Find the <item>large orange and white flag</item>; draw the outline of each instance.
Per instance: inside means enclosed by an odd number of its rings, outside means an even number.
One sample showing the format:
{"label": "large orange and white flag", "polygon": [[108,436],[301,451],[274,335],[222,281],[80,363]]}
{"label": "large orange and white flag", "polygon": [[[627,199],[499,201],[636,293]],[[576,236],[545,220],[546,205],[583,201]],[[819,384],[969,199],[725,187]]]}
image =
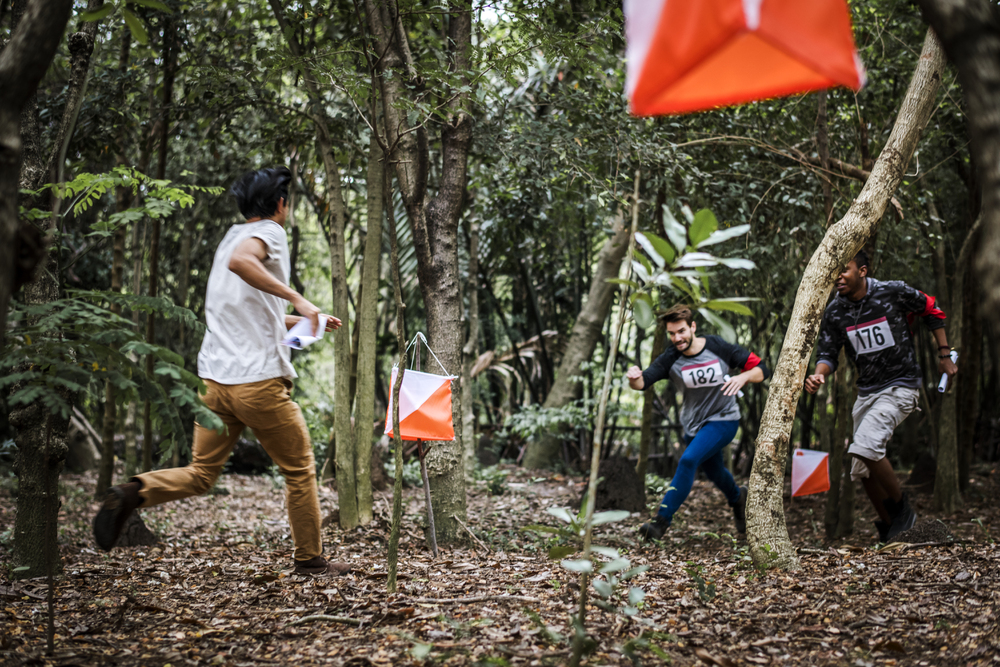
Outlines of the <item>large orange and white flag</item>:
{"label": "large orange and white flag", "polygon": [[865,73],[854,44],[847,0],[625,0],[627,51],[626,91],[632,113],[641,116],[684,113],[843,85],[858,91],[865,84]]}
{"label": "large orange and white flag", "polygon": [[[451,384],[454,376],[436,375],[413,370],[405,370],[399,394],[399,414],[401,438],[407,440],[451,441],[455,439],[452,417],[452,397]],[[390,385],[390,395],[384,434],[393,436],[392,413],[393,409],[392,392],[399,370],[393,367]]]}
{"label": "large orange and white flag", "polygon": [[793,453],[792,466],[792,497],[825,492],[831,488],[828,461],[829,453],[796,448]]}

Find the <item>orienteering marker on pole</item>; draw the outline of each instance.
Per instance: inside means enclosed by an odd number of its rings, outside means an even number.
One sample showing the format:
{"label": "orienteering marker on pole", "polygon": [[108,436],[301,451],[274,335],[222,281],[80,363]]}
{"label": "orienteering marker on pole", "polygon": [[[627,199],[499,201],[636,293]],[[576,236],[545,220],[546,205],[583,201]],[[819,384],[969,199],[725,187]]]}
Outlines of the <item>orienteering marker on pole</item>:
{"label": "orienteering marker on pole", "polygon": [[857,90],[865,84],[865,71],[855,49],[849,9],[845,0],[625,0],[627,51],[626,90],[632,114],[643,116],[685,113],[816,90],[841,85]]}
{"label": "orienteering marker on pole", "polygon": [[[452,416],[452,396],[451,383],[456,377],[449,374],[429,346],[423,334],[418,332],[408,347],[418,346],[413,356],[415,369],[406,369],[399,392],[399,411],[400,437],[404,440],[416,441],[416,449],[420,463],[429,527],[431,548],[434,558],[438,556],[434,518],[425,457],[429,449],[423,440],[442,441],[453,441],[455,437]],[[431,374],[420,371],[420,343],[421,341],[446,375]],[[390,383],[390,396],[384,434],[393,437],[392,416],[392,389],[398,373],[394,366]]]}

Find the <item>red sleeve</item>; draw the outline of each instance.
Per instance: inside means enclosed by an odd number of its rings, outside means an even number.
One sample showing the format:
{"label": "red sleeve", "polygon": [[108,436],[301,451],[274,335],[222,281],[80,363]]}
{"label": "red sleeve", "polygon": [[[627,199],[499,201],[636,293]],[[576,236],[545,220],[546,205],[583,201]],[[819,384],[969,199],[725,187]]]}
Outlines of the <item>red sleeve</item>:
{"label": "red sleeve", "polygon": [[936,307],[936,298],[922,293],[925,299],[925,307],[923,312],[919,313],[920,318],[929,316],[943,320],[947,318],[943,311]]}
{"label": "red sleeve", "polygon": [[744,372],[748,371],[756,367],[761,363],[761,359],[757,355],[752,352],[750,352],[747,360],[743,367]]}

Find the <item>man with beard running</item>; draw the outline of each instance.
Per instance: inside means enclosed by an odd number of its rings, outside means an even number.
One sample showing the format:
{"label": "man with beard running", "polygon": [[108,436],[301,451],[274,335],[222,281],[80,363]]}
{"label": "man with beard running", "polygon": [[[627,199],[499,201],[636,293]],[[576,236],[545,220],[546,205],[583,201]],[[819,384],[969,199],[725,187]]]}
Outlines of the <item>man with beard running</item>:
{"label": "man with beard running", "polygon": [[767,371],[758,356],[717,336],[696,336],[697,327],[691,309],[680,303],[661,315],[672,345],[644,371],[633,365],[626,373],[630,388],[641,390],[668,376],[683,396],[680,414],[686,447],[674,476],[655,517],[640,527],[639,533],[646,540],[661,539],[675,514],[690,492],[696,472],[699,466],[725,496],[734,513],[737,533],[746,533],[745,509],[748,489],[737,485],[732,475],[723,462],[722,449],[734,439],[738,429],[740,414],[735,397],[746,383],[760,383],[766,378]]}
{"label": "man with beard running", "polygon": [[869,258],[862,250],[849,262],[834,284],[838,294],[826,308],[819,333],[817,363],[814,374],[805,379],[805,390],[813,394],[836,369],[840,348],[844,347],[848,357],[857,369],[858,397],[853,409],[853,441],[847,451],[853,457],[851,479],[860,480],[879,518],[875,523],[881,543],[889,542],[901,532],[913,527],[917,518],[900,486],[885,451],[896,426],[917,407],[921,377],[910,329],[910,318],[920,316],[937,341],[940,372],[953,377],[958,370],[952,361],[944,327],[945,313],[935,306],[935,298],[898,281],[879,281],[869,277]]}

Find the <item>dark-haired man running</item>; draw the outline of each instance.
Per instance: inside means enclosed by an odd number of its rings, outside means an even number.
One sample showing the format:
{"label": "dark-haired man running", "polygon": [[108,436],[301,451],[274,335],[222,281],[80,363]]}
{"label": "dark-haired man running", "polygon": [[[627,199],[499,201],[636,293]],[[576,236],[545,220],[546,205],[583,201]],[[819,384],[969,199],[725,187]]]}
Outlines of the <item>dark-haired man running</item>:
{"label": "dark-haired man running", "polygon": [[[293,379],[298,377],[291,365],[289,348],[280,344],[288,329],[302,318],[285,314],[287,301],[312,322],[313,332],[319,325],[320,310],[288,285],[290,266],[285,229],[290,171],[284,167],[247,172],[230,189],[246,222],[232,227],[218,247],[208,281],[205,309],[208,326],[198,358],[199,375],[209,388],[202,401],[227,427],[222,434],[195,424],[192,462],[186,467],[142,473],[123,485],[111,488],[93,522],[95,541],[108,552],[114,545],[129,515],[138,506],[147,507],[207,492],[217,478],[244,428],[249,426],[286,479],[288,515],[294,546],[294,572],[301,574],[343,574],[351,568],[346,564],[327,561],[322,555],[321,524],[311,440],[300,408],[289,398]],[[340,319],[328,316],[326,330],[339,328]]]}
{"label": "dark-haired man running", "polygon": [[765,379],[767,371],[758,356],[717,336],[699,337],[691,308],[679,303],[659,317],[665,324],[672,345],[644,371],[633,365],[625,374],[632,389],[641,390],[668,376],[683,395],[680,417],[687,446],[655,518],[640,527],[639,533],[645,540],[660,539],[672,522],[672,518],[689,494],[698,468],[722,491],[733,510],[737,532],[746,533],[745,509],[748,488],[738,486],[723,461],[721,450],[734,439],[738,429],[740,414],[735,397],[746,383],[759,383]]}
{"label": "dark-haired man running", "polygon": [[805,379],[805,390],[813,394],[836,369],[840,348],[845,347],[847,355],[858,371],[858,397],[853,409],[853,441],[847,451],[853,458],[851,473],[852,480],[860,479],[879,518],[875,523],[881,542],[888,542],[915,523],[916,515],[902,491],[886,453],[886,446],[896,426],[917,407],[921,375],[912,340],[909,317],[921,316],[938,343],[939,371],[953,377],[958,372],[951,359],[945,331],[945,314],[935,306],[935,298],[898,281],[879,281],[869,277],[869,257],[862,250],[849,262],[834,284],[838,294],[826,308],[819,333],[817,363],[814,374]]}

